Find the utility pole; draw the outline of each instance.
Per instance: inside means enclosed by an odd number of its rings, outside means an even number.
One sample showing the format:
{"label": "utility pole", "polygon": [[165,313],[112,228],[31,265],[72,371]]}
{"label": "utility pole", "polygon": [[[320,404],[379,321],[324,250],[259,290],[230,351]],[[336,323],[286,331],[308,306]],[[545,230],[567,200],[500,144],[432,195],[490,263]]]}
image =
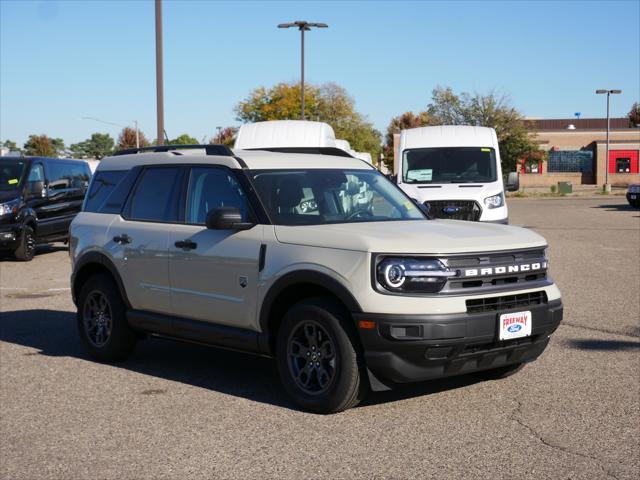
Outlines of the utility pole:
{"label": "utility pole", "polygon": [[600,89],[595,92],[597,94],[607,94],[607,105],[606,109],[607,111],[606,134],[606,149],[605,172],[605,183],[603,186],[603,191],[607,193],[611,191],[611,186],[609,183],[609,162],[610,140],[609,141],[610,133],[610,94],[620,94],[623,92],[618,89]]}
{"label": "utility pole", "polygon": [[157,98],[157,139],[158,145],[164,145],[164,113],[163,90],[163,50],[162,27],[162,0],[155,0],[155,6],[156,60],[156,76]]}
{"label": "utility pole", "polygon": [[279,24],[277,28],[289,28],[294,27],[298,28],[301,33],[301,120],[305,120],[305,84],[304,75],[305,53],[305,46],[304,42],[305,36],[305,31],[309,31],[312,27],[319,28],[326,28],[329,26],[324,23],[312,23],[304,21],[295,21],[295,22],[283,24]]}
{"label": "utility pole", "polygon": [[136,139],[136,148],[140,149],[139,131],[138,125],[138,121],[136,120],[134,120],[135,129]]}

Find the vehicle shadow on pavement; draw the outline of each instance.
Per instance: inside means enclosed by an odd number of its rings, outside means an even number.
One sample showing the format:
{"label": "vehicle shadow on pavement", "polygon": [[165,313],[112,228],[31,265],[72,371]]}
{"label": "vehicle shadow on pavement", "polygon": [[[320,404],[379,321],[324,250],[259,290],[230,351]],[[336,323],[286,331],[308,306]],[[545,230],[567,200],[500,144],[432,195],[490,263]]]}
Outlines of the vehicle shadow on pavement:
{"label": "vehicle shadow on pavement", "polygon": [[640,349],[640,342],[609,340],[585,339],[573,339],[565,342],[568,347],[586,350],[617,351]]}
{"label": "vehicle shadow on pavement", "polygon": [[[35,255],[36,257],[41,255],[46,254],[54,253],[60,251],[68,251],[68,246],[63,244],[59,244],[53,245],[48,244],[46,245],[40,245],[36,246],[36,250]],[[0,252],[0,261],[7,261],[18,262],[13,256],[10,252]]]}
{"label": "vehicle shadow on pavement", "polygon": [[[271,359],[233,351],[156,338],[139,342],[130,359],[109,366],[169,380],[294,410],[298,410],[286,395],[280,383],[275,362]],[[0,341],[36,349],[40,352],[25,352],[30,356],[36,354],[57,357],[71,357],[94,362],[84,351],[76,330],[76,316],[74,312],[37,309],[33,310],[2,312],[0,319]],[[391,391],[371,393],[362,407],[436,393],[442,391],[471,385],[481,380],[473,376],[462,376],[453,378],[406,386]],[[141,396],[149,391],[140,391]]]}
{"label": "vehicle shadow on pavement", "polygon": [[637,212],[639,209],[630,205],[626,203],[622,203],[618,204],[607,204],[599,205],[591,207],[592,208],[606,209],[608,211],[628,211]]}

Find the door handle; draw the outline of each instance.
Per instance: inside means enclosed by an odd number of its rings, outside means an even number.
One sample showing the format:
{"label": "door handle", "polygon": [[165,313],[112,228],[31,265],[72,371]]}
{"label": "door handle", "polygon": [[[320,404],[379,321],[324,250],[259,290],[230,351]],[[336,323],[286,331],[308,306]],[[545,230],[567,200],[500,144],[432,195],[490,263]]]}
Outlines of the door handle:
{"label": "door handle", "polygon": [[122,245],[131,243],[132,239],[126,234],[122,234],[120,235],[112,237],[114,242]]}
{"label": "door handle", "polygon": [[187,239],[188,240],[179,241],[177,241],[173,244],[178,248],[188,250],[196,249],[197,247],[197,243]]}

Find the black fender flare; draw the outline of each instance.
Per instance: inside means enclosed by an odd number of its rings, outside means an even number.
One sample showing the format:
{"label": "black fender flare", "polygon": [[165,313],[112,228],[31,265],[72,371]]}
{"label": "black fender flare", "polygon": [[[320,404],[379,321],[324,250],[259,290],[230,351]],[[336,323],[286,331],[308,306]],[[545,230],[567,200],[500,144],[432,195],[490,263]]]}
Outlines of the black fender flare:
{"label": "black fender flare", "polygon": [[362,313],[362,310],[358,302],[348,289],[338,281],[330,276],[324,273],[312,270],[298,270],[284,275],[274,282],[268,290],[260,307],[259,321],[260,329],[263,334],[268,334],[268,327],[269,317],[275,300],[279,294],[289,287],[296,284],[311,284],[327,290],[338,298],[346,307],[352,313]]}
{"label": "black fender flare", "polygon": [[80,256],[75,263],[73,272],[71,277],[72,297],[75,305],[77,301],[76,297],[78,273],[82,271],[87,266],[93,264],[99,265],[108,271],[113,278],[118,288],[122,298],[127,308],[131,308],[131,305],[129,301],[120,275],[116,267],[110,259],[105,255],[99,252],[91,251]]}

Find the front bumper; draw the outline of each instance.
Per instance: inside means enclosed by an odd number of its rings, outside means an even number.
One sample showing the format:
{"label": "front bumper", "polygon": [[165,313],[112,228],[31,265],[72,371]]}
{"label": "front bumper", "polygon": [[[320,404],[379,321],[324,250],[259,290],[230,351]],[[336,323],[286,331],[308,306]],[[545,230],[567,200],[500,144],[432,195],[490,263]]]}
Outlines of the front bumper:
{"label": "front bumper", "polygon": [[15,250],[18,246],[22,233],[22,224],[2,224],[0,227],[0,250]]}
{"label": "front bumper", "polygon": [[357,325],[363,320],[376,322],[376,329],[359,329],[367,366],[371,373],[384,383],[402,383],[415,382],[491,369],[513,364],[533,361],[542,353],[548,344],[550,335],[556,330],[562,318],[563,308],[561,300],[520,308],[514,311],[530,310],[532,314],[532,333],[529,337],[507,341],[498,341],[498,315],[514,310],[438,315],[353,314]]}
{"label": "front bumper", "polygon": [[507,225],[509,224],[509,218],[507,217],[504,218],[496,220],[485,220],[487,221],[481,220],[481,222],[486,223],[500,224]]}

